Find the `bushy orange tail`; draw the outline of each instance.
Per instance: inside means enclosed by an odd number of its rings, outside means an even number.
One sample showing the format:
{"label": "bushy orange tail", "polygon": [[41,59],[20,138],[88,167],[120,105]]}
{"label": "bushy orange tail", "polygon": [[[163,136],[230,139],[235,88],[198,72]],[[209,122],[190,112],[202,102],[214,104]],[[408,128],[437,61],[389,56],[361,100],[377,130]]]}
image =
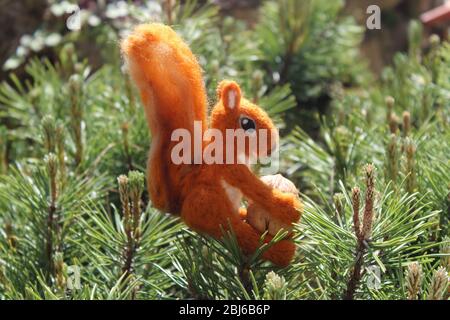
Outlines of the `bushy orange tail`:
{"label": "bushy orange tail", "polygon": [[137,26],[131,34],[121,42],[121,48],[131,76],[140,91],[141,96],[145,109],[146,118],[152,134],[152,144],[149,157],[148,168],[148,180],[150,196],[154,206],[158,209],[177,214],[179,213],[180,201],[179,197],[183,174],[190,170],[184,165],[174,165],[171,159],[171,151],[175,142],[171,142],[171,134],[176,129],[183,128],[190,131],[193,138],[194,121],[202,121],[203,131],[206,127],[206,94],[202,77],[202,72],[196,58],[187,45],[170,27],[159,24],[145,24]]}

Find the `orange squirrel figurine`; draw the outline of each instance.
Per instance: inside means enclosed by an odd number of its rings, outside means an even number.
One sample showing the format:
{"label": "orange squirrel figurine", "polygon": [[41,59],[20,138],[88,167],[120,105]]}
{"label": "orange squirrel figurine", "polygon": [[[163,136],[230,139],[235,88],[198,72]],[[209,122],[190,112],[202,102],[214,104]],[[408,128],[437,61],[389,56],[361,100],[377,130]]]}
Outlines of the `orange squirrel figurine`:
{"label": "orange squirrel figurine", "polygon": [[[171,141],[172,131],[181,128],[188,130],[194,136],[194,121],[200,121],[202,134],[207,128],[207,99],[202,77],[202,72],[197,60],[187,45],[170,27],[160,24],[146,24],[137,26],[131,34],[122,41],[121,48],[131,76],[139,89],[149,127],[152,135],[152,143],[149,156],[147,177],[150,197],[155,208],[174,214],[179,214],[185,223],[194,230],[219,239],[223,236],[222,230],[232,227],[241,248],[247,255],[258,249],[261,233],[245,222],[246,210],[240,207],[243,198],[257,204],[269,214],[273,220],[278,221],[284,225],[290,225],[298,221],[300,217],[301,203],[296,195],[284,193],[265,184],[244,164],[174,164],[171,158],[171,150],[178,142]],[[276,139],[269,136],[266,141],[272,149],[276,147],[278,133],[271,120],[263,110],[242,97],[240,88],[234,81],[221,81],[217,91],[219,101],[212,111],[210,121],[210,127],[219,130],[225,136],[225,129],[268,130]],[[285,239],[272,246],[263,254],[263,258],[281,266],[288,266],[295,253],[295,245],[291,240]],[[207,147],[208,142],[202,142],[202,151]],[[272,236],[266,235],[265,241],[269,242]],[[240,157],[235,149],[234,157]]]}

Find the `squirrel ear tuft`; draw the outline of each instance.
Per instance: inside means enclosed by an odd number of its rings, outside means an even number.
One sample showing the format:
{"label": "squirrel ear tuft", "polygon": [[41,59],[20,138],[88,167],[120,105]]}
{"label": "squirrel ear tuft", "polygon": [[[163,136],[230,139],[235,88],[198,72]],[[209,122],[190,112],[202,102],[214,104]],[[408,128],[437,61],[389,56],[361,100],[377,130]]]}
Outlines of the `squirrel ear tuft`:
{"label": "squirrel ear tuft", "polygon": [[217,90],[218,98],[222,100],[223,104],[227,109],[231,110],[236,109],[239,107],[241,99],[241,90],[239,86],[236,82],[232,81],[225,80],[220,83]]}

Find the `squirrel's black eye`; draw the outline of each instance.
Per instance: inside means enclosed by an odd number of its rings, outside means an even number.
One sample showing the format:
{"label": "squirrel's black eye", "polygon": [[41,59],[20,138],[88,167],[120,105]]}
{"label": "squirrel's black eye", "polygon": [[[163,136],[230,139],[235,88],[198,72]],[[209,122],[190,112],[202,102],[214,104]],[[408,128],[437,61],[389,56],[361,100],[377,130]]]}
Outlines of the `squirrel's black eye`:
{"label": "squirrel's black eye", "polygon": [[251,130],[255,130],[256,129],[256,125],[254,121],[252,119],[245,117],[241,117],[240,121],[240,125],[243,130],[247,131]]}

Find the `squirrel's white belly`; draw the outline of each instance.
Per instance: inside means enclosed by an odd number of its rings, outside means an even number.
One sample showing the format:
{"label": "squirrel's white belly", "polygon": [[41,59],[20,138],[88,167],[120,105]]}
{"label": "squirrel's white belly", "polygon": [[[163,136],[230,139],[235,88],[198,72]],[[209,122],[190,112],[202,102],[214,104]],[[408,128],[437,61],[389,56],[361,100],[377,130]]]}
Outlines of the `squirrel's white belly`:
{"label": "squirrel's white belly", "polygon": [[239,189],[232,186],[222,179],[221,184],[227,196],[227,197],[231,204],[234,212],[236,214],[238,214],[240,209],[243,195],[241,191]]}

